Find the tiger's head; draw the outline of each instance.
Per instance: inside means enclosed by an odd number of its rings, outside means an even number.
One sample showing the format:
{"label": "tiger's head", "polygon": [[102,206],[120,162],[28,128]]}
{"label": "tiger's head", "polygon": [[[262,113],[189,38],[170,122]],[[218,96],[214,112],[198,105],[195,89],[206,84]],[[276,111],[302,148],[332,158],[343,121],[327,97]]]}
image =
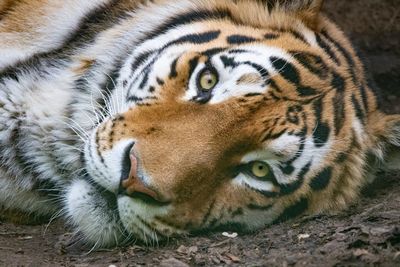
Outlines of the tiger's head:
{"label": "tiger's head", "polygon": [[[95,192],[100,192],[101,197],[94,198],[90,190],[79,189],[84,181],[77,181],[68,196],[71,209],[80,210],[80,217],[71,213],[71,217],[88,238],[106,245],[115,243],[113,238],[123,231],[145,240],[212,229],[249,231],[305,213],[339,210],[355,199],[361,188],[376,172],[380,164],[389,166],[389,155],[394,155],[400,144],[400,116],[386,115],[380,111],[375,93],[366,82],[362,65],[349,43],[340,30],[319,13],[322,1],[260,1],[227,1],[182,1],[178,3],[150,4],[138,11],[139,15],[148,16],[147,21],[157,21],[157,17],[164,18],[132,49],[132,53],[124,60],[108,105],[114,112],[93,131],[85,149],[85,163]],[[85,207],[92,206],[102,211],[89,213]]]}

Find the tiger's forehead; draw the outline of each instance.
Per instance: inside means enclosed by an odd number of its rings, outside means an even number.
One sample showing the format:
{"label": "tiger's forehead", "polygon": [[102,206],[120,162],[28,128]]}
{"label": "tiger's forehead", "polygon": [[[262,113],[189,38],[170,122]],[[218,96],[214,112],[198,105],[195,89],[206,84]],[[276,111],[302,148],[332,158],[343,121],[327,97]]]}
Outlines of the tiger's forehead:
{"label": "tiger's forehead", "polygon": [[[126,95],[127,102],[146,103],[159,99],[161,93],[166,93],[164,86],[166,82],[179,76],[185,76],[185,90],[181,90],[180,100],[188,101],[196,97],[197,92],[195,84],[196,75],[207,64],[212,64],[220,74],[220,82],[213,92],[210,103],[219,103],[229,98],[241,96],[248,94],[261,94],[267,91],[272,81],[274,88],[279,82],[282,87],[288,89],[283,94],[286,98],[293,99],[319,94],[309,86],[300,86],[297,93],[293,86],[297,86],[300,82],[300,75],[297,68],[293,64],[294,58],[300,54],[309,54],[313,57],[316,35],[299,23],[296,30],[282,31],[276,28],[256,28],[244,25],[237,25],[229,21],[213,20],[205,22],[201,21],[169,29],[142,43],[135,48],[124,67],[120,76]],[[284,74],[284,79],[271,80],[272,77],[278,76]]]}
{"label": "tiger's forehead", "polygon": [[[313,46],[317,45],[315,33],[300,23],[290,30],[284,29],[277,27],[256,28],[252,26],[242,24],[238,25],[229,20],[209,20],[205,21],[199,21],[170,28],[149,39],[142,42],[134,51],[138,54],[154,50],[161,49],[175,45],[190,44],[206,44],[206,46],[215,47],[215,44],[224,44],[227,46],[238,45],[251,42],[266,43],[279,46],[285,46],[289,48],[293,45],[296,47],[302,46],[300,42],[305,46],[311,45]],[[205,47],[199,47],[202,51]],[[210,35],[204,34],[208,32]]]}

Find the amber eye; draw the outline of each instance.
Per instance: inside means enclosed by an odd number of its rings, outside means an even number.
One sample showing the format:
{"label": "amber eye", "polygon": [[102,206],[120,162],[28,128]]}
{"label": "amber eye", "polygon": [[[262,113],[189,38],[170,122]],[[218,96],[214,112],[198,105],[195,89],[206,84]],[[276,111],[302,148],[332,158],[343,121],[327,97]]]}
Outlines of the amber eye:
{"label": "amber eye", "polygon": [[199,89],[201,89],[203,91],[209,91],[213,89],[216,85],[218,82],[218,75],[216,71],[216,70],[207,68],[201,72],[198,78],[198,83]]}
{"label": "amber eye", "polygon": [[270,167],[265,163],[260,161],[257,161],[250,163],[250,168],[251,174],[255,177],[259,179],[262,179],[268,177],[270,173]]}

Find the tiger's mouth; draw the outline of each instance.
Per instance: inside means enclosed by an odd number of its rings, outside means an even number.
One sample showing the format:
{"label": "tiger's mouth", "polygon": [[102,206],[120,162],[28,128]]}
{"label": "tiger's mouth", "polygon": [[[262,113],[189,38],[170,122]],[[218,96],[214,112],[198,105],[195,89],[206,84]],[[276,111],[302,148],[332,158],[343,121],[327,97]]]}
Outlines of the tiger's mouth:
{"label": "tiger's mouth", "polygon": [[[88,215],[89,220],[100,220],[106,229],[110,227],[106,225],[115,223],[119,225],[119,230],[121,237],[114,243],[123,244],[129,244],[138,241],[142,242],[146,245],[156,245],[168,239],[168,237],[181,235],[184,232],[169,225],[165,225],[159,218],[163,216],[167,215],[166,210],[168,209],[169,203],[158,202],[146,194],[138,192],[128,196],[112,192],[96,182],[87,174],[85,180],[89,182],[93,191],[86,193],[90,196],[87,201],[91,201],[90,205],[93,209],[97,209],[104,216],[98,217],[92,217]],[[89,238],[93,234],[88,234]]]}

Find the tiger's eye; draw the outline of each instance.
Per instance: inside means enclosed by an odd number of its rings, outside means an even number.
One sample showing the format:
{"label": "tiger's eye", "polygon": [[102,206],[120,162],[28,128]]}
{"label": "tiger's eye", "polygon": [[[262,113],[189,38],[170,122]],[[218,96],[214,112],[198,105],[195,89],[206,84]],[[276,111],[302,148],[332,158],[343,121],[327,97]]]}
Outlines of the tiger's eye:
{"label": "tiger's eye", "polygon": [[264,178],[268,176],[270,172],[270,168],[269,167],[266,163],[258,161],[254,162],[253,162],[251,166],[251,171],[252,175],[256,177],[257,178]]}
{"label": "tiger's eye", "polygon": [[218,76],[216,72],[212,70],[209,70],[207,69],[200,74],[198,83],[201,90],[206,91],[208,91],[214,88],[218,82]]}

